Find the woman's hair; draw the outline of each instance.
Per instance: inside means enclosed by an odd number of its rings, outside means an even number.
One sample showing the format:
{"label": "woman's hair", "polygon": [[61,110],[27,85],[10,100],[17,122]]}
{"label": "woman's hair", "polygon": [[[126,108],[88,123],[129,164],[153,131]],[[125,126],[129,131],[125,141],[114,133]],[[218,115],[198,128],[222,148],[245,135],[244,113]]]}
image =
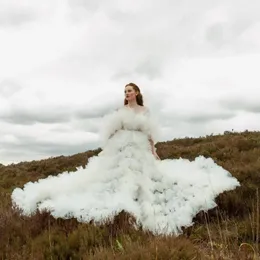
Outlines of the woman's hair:
{"label": "woman's hair", "polygon": [[[134,87],[133,88],[137,93],[136,100],[138,105],[143,106],[143,97],[139,88],[136,84],[132,83],[128,83],[125,87],[130,86]],[[128,102],[125,98],[124,100],[124,105],[127,105],[128,103]]]}

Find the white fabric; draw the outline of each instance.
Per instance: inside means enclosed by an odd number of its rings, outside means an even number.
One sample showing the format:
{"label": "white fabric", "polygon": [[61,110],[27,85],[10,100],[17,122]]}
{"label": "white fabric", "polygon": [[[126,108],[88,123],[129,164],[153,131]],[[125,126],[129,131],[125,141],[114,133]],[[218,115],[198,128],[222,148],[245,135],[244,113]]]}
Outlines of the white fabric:
{"label": "white fabric", "polygon": [[19,207],[25,215],[32,215],[37,209],[41,210],[45,209],[50,210],[53,216],[64,218],[74,217],[83,222],[93,220],[97,223],[107,219],[111,219],[122,210],[131,213],[144,228],[158,234],[166,234],[173,233],[177,235],[181,233],[181,226],[186,227],[192,225],[192,219],[199,211],[211,209],[216,206],[214,198],[223,191],[235,189],[240,184],[231,174],[221,167],[214,163],[212,159],[207,159],[201,156],[191,162],[185,159],[168,159],[160,161],[156,160],[152,154],[148,137],[158,140],[158,132],[148,111],[137,113],[129,108],[124,107],[104,118],[104,126],[102,130],[103,144],[103,151],[97,156],[91,157],[86,168],[78,168],[78,172],[64,173],[34,182],[26,183],[23,188],[16,188],[12,194],[13,204]]}

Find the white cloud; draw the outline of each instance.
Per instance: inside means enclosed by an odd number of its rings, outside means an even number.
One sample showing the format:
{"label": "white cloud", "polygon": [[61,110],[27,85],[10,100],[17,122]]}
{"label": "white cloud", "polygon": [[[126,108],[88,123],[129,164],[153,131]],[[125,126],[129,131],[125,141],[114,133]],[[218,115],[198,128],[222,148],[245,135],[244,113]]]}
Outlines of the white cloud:
{"label": "white cloud", "polygon": [[5,163],[36,159],[55,155],[75,153],[98,146],[98,130],[101,115],[122,104],[124,84],[135,81],[143,90],[146,103],[157,116],[163,129],[162,141],[177,137],[202,135],[232,130],[259,129],[259,82],[258,69],[260,65],[260,38],[259,34],[260,20],[258,12],[260,5],[256,0],[245,1],[239,0],[216,1],[210,0],[189,1],[165,0],[159,2],[144,0],[139,3],[128,0],[118,1],[62,0],[32,1],[23,2],[12,0],[0,0],[0,155],[0,162]]}

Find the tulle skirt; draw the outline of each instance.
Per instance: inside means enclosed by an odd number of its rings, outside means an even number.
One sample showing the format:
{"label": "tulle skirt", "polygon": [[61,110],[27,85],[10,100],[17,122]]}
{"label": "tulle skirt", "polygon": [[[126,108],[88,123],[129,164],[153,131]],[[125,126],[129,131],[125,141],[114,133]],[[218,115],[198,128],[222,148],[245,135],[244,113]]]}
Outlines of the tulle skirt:
{"label": "tulle skirt", "polygon": [[141,132],[136,131],[120,130],[109,140],[101,153],[91,158],[86,168],[80,168],[75,172],[63,172],[56,176],[52,176],[33,182],[26,183],[23,188],[15,188],[12,194],[13,205],[21,209],[23,214],[28,216],[42,210],[50,211],[54,217],[67,218],[76,218],[81,222],[93,221],[97,223],[110,219],[123,210],[128,212],[134,216],[138,225],[157,234],[173,234],[177,235],[181,233],[181,227],[187,227],[193,224],[193,217],[201,210],[208,211],[216,206],[215,199],[222,192],[235,189],[239,184],[236,178],[232,177],[230,173],[218,165],[211,159],[207,159],[201,156],[192,161],[184,159],[168,159],[159,161],[155,159],[151,152],[150,145],[146,135]]}

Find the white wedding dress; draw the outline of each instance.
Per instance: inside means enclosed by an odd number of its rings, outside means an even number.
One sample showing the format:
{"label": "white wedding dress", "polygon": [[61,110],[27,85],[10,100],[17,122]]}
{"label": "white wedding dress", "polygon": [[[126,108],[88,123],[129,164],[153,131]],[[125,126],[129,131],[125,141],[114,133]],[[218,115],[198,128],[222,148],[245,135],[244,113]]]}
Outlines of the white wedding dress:
{"label": "white wedding dress", "polygon": [[107,219],[111,219],[123,210],[132,214],[143,228],[151,231],[156,234],[173,234],[177,235],[181,233],[181,227],[187,227],[192,225],[193,217],[201,210],[206,211],[216,206],[215,197],[221,193],[235,188],[240,185],[236,178],[232,177],[230,173],[210,160],[200,156],[191,162],[185,159],[176,159],[156,160],[152,153],[148,137],[157,140],[156,126],[148,110],[138,113],[128,107],[123,107],[104,118],[105,122],[102,135],[103,139],[103,150],[97,156],[91,157],[85,169],[80,168],[75,172],[64,172],[56,176],[50,176],[45,179],[41,179],[36,182],[28,182],[21,188],[14,189],[12,196],[13,205],[19,207],[25,215],[30,215],[35,213],[37,209],[41,211],[47,209],[54,217],[69,218],[75,217],[82,222],[88,222],[92,220],[97,223]]}

